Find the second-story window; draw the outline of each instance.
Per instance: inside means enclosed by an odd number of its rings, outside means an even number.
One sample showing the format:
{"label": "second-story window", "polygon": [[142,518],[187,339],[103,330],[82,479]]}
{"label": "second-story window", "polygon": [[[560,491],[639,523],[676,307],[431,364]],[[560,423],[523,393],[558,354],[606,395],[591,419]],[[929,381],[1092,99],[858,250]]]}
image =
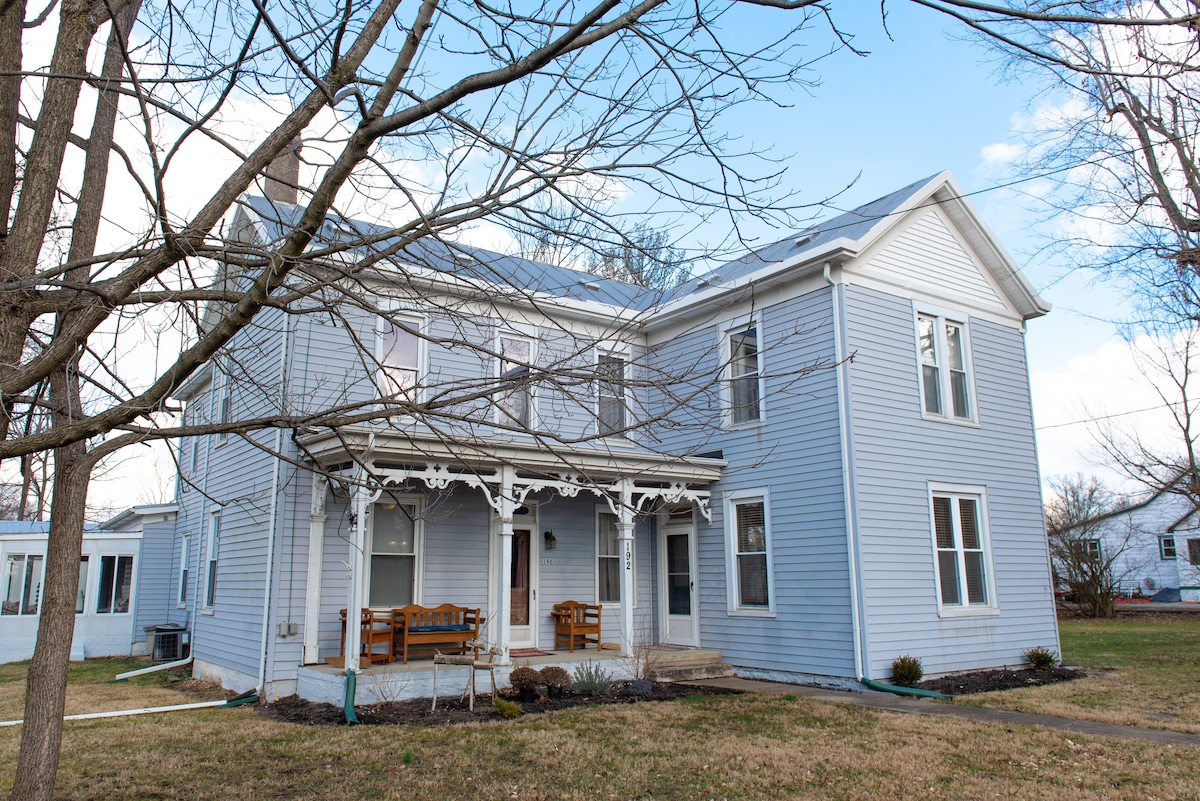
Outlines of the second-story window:
{"label": "second-story window", "polygon": [[941,316],[920,313],[917,318],[917,329],[921,368],[920,379],[924,414],[967,420],[974,419],[968,368],[967,338],[964,324]]}
{"label": "second-story window", "polygon": [[618,355],[602,354],[598,357],[596,370],[597,376],[597,415],[599,435],[604,436],[624,431],[627,427],[627,410],[625,392],[626,360]]}
{"label": "second-story window", "polygon": [[393,322],[385,320],[380,331],[380,350],[379,361],[381,372],[379,384],[380,390],[386,396],[410,401],[414,401],[420,366],[420,339],[418,335],[419,325],[416,321],[401,321]]}
{"label": "second-story window", "polygon": [[756,324],[748,327],[727,331],[726,350],[726,370],[728,417],[729,423],[736,426],[761,420],[762,410],[760,339],[760,326]]}
{"label": "second-story window", "polygon": [[[232,388],[231,363],[227,358],[219,362],[224,368],[220,373],[220,385],[217,395],[216,422],[220,424],[226,424],[232,420]],[[222,443],[226,441],[229,433],[224,431],[217,434],[217,442]]]}
{"label": "second-story window", "polygon": [[498,422],[502,425],[530,428],[532,424],[534,398],[530,378],[532,361],[534,356],[534,343],[530,340],[507,335],[500,335],[498,344],[499,354],[498,376],[503,385],[497,398]]}

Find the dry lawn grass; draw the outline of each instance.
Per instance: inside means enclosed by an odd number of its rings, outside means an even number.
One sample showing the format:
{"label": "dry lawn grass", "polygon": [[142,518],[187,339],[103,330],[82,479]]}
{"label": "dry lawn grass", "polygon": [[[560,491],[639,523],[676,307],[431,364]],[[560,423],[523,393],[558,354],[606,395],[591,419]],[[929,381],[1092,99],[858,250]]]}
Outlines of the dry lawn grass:
{"label": "dry lawn grass", "polygon": [[1073,620],[1060,623],[1064,662],[1085,667],[1091,674],[1085,679],[1061,684],[971,696],[958,702],[974,705],[1200,734],[1200,614],[1177,615],[1174,619],[1162,615],[1149,622],[1135,617],[1112,620]]}
{"label": "dry lawn grass", "polygon": [[[1027,799],[1077,801],[1100,799],[1195,799],[1200,750],[1136,742],[1067,737],[1059,733],[888,713],[780,696],[694,697],[676,702],[575,709],[505,722],[434,728],[394,727],[303,727],[266,720],[247,707],[68,723],[56,796],[63,799],[439,799],[739,799]],[[18,747],[15,729],[0,730],[0,765],[13,765]],[[0,796],[11,784],[11,775],[0,775]]]}

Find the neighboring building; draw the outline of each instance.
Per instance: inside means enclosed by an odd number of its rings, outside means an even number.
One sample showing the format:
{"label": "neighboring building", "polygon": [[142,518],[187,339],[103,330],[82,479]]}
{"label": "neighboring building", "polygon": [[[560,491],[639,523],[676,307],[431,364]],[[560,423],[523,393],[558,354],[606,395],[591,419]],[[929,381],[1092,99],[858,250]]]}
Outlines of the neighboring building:
{"label": "neighboring building", "polygon": [[[478,250],[423,244],[397,254],[368,280],[381,305],[404,313],[403,328],[364,313],[289,315],[270,309],[178,393],[190,420],[234,420],[286,408],[292,413],[407,391],[427,399],[448,386],[508,387],[494,400],[459,405],[437,431],[413,419],[312,431],[263,430],[244,437],[213,435],[182,443],[178,521],[162,569],[178,620],[190,620],[197,674],[235,688],[322,696],[316,666],[341,652],[339,609],[451,603],[484,609],[488,639],[510,649],[553,647],[552,604],[569,599],[604,604],[604,637],[629,653],[637,641],[717,648],[744,675],[851,685],[860,677],[886,678],[899,654],[921,657],[927,675],[1020,664],[1026,648],[1058,643],[1031,415],[1024,322],[1048,311],[948,174],[940,174],[763,249],[661,296],[620,282]],[[296,213],[294,206],[251,197],[232,225],[236,236],[262,244],[276,240]],[[563,381],[529,385],[525,379],[554,365],[565,370]],[[349,627],[347,668],[356,669],[358,626]],[[336,220],[321,230],[332,241],[347,227],[370,227]],[[364,363],[356,343],[374,344],[376,364]],[[452,344],[466,339],[486,346],[495,356]],[[359,481],[366,489],[349,492],[337,477]]]}
{"label": "neighboring building", "polygon": [[[143,566],[143,531],[139,528],[85,530],[81,557],[74,632],[71,653],[72,660],[101,656],[119,656],[145,652],[145,636],[136,623],[142,618],[140,590],[147,576]],[[32,658],[36,642],[49,522],[5,521],[0,524],[0,663]],[[174,505],[157,506],[170,520],[166,526],[167,533],[173,529]],[[160,531],[158,540],[171,536]]]}

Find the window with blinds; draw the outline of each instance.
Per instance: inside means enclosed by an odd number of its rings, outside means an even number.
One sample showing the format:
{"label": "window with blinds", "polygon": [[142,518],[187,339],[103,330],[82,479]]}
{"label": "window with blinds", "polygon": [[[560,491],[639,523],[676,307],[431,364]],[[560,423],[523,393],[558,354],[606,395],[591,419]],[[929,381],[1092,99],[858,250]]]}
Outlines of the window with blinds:
{"label": "window with blinds", "polygon": [[982,524],[980,495],[944,494],[936,492],[932,495],[933,527],[936,555],[936,569],[940,604],[944,607],[963,606],[990,606],[988,579],[988,561]]}

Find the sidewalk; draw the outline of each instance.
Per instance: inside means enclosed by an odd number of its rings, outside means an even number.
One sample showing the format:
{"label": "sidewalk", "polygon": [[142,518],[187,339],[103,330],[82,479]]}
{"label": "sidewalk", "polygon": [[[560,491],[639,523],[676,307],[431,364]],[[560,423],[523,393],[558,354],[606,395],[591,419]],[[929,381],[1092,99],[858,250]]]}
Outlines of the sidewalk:
{"label": "sidewalk", "polygon": [[1137,739],[1167,745],[1200,747],[1200,735],[1026,713],[961,706],[925,699],[908,698],[872,691],[858,693],[838,691],[808,686],[759,681],[731,677],[696,681],[691,683],[766,694],[788,694],[827,702],[849,704],[896,712],[956,718],[980,722],[1037,726],[1080,734]]}

